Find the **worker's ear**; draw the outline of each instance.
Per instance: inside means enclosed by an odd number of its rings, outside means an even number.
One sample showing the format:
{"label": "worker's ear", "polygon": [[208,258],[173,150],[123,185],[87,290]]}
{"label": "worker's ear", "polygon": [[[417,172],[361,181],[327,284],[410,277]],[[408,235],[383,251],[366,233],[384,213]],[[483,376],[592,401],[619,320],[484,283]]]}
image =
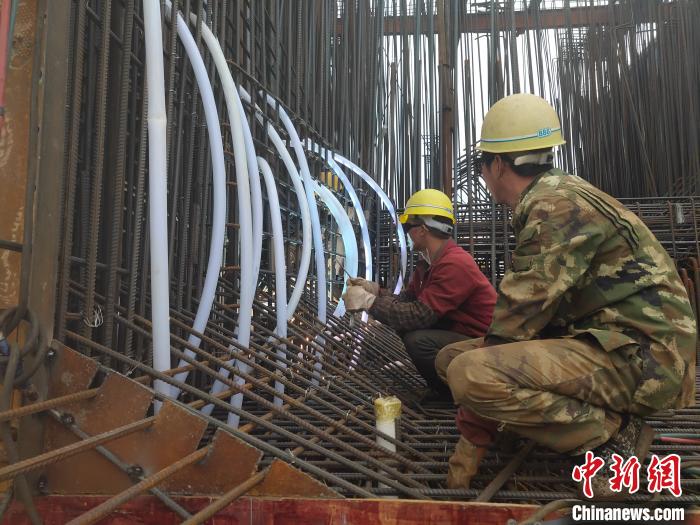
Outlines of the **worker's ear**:
{"label": "worker's ear", "polygon": [[[500,155],[496,155],[492,164],[492,167],[495,167],[494,172],[496,173],[498,178],[501,178],[503,174],[504,169],[504,163],[502,158]],[[494,165],[497,160],[498,164],[499,165],[495,166]]]}

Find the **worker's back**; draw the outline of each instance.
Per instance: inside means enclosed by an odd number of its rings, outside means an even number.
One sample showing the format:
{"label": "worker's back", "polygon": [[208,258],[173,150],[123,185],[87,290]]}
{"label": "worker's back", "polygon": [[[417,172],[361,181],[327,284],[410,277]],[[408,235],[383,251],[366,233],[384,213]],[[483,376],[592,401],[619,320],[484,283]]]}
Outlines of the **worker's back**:
{"label": "worker's back", "polygon": [[[694,397],[694,373],[696,342],[696,322],[686,292],[671,258],[641,220],[616,200],[578,177],[553,169],[540,176],[523,194],[514,212],[513,222],[517,240],[517,250],[513,253],[512,270],[502,281],[499,299],[490,333],[495,336],[503,335],[511,340],[569,336],[592,336],[608,352],[631,344],[639,344],[643,366],[641,382],[635,395],[635,402],[654,408],[691,405]],[[509,303],[526,305],[505,315]]]}
{"label": "worker's back", "polygon": [[431,308],[437,317],[437,324],[432,328],[453,331],[471,337],[480,337],[484,335],[490,324],[496,299],[496,292],[486,277],[481,271],[471,255],[450,239],[446,244],[438,260],[428,266],[422,262],[417,265],[407,288],[411,295]]}

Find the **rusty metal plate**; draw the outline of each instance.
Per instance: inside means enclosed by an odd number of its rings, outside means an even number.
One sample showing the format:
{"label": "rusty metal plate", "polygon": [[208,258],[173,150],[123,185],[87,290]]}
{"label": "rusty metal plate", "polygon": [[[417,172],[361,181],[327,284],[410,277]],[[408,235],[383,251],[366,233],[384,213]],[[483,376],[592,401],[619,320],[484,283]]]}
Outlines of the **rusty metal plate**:
{"label": "rusty metal plate", "polygon": [[281,460],[277,459],[270,465],[270,470],[263,482],[248,492],[247,496],[282,497],[325,498],[342,498],[342,496],[308,475],[295,468]]}
{"label": "rusty metal plate", "polygon": [[[121,375],[115,373],[107,376],[95,397],[89,400],[76,402],[66,406],[61,410],[72,415],[78,427],[89,435],[96,435],[144,418],[152,402],[153,394],[149,389]],[[44,472],[50,492],[62,494],[111,494],[129,487],[132,483],[124,473],[93,449],[66,459],[49,466]],[[74,434],[52,418],[46,418],[45,443],[45,450],[51,450],[78,441]]]}
{"label": "rusty metal plate", "polygon": [[260,451],[222,430],[217,430],[211,445],[211,451],[204,460],[185,469],[169,480],[165,482],[163,486],[167,491],[183,494],[221,494],[226,492],[248,479],[256,472],[257,465],[262,455]]}
{"label": "rusty metal plate", "polygon": [[[58,397],[87,389],[92,382],[98,369],[97,363],[91,359],[71,349],[54,339],[50,344],[56,354],[49,367],[48,398]],[[77,441],[76,437],[62,426],[49,417],[45,417],[43,450],[48,451]],[[72,404],[62,408],[69,410],[76,406],[93,401],[95,399]],[[45,475],[54,469],[50,467],[41,474]]]}
{"label": "rusty metal plate", "polygon": [[129,464],[141,466],[146,476],[153,474],[190,454],[196,450],[204,434],[207,424],[203,418],[167,400],[162,406],[153,425],[143,430],[114,441],[107,448]]}
{"label": "rusty metal plate", "polygon": [[[127,465],[142,467],[144,476],[152,475],[196,450],[206,428],[206,422],[201,418],[169,402],[165,402],[152,426],[109,443],[104,446]],[[53,475],[48,478],[50,488],[53,492],[66,494],[71,493],[114,494],[127,488],[133,484],[126,475],[96,452],[89,452],[74,457],[80,462],[77,466],[69,459],[55,465],[53,469]],[[76,475],[76,469],[80,469],[80,476]]]}
{"label": "rusty metal plate", "polygon": [[[125,465],[139,465],[147,477],[196,450],[208,425],[204,419],[170,402],[165,402],[151,427],[106,444],[105,448],[117,456]],[[153,391],[121,375],[114,373],[107,376],[94,399],[72,403],[61,410],[72,415],[78,427],[90,435],[96,435],[144,418],[153,400]],[[91,450],[66,459],[47,467],[45,474],[49,491],[58,494],[112,494],[128,488],[132,483],[129,477],[95,450]],[[66,394],[88,387],[97,369],[96,362],[62,345],[57,345],[59,349],[53,377],[56,386],[54,390]],[[47,418],[45,450],[51,450],[78,441],[74,434],[57,422]]]}
{"label": "rusty metal plate", "polygon": [[106,377],[97,394],[93,399],[71,405],[70,411],[79,427],[91,435],[103,432],[143,419],[146,415],[154,397],[153,392],[148,388],[136,382],[117,373],[112,373]]}
{"label": "rusty metal plate", "polygon": [[51,347],[56,353],[55,357],[49,367],[49,381],[48,390],[49,398],[52,398],[74,393],[88,388],[92,381],[98,369],[97,363],[93,360],[69,348],[56,340],[51,341]]}
{"label": "rusty metal plate", "polygon": [[[4,125],[0,130],[0,206],[0,239],[22,243],[23,239],[26,188],[30,157],[36,153],[30,151],[31,143],[29,136],[34,133],[30,122],[32,110],[33,55],[35,47],[40,39],[37,33],[37,1],[21,1],[17,5],[13,37],[10,43],[10,61],[5,82],[5,118]],[[0,254],[0,310],[15,306],[19,301],[21,262],[21,253],[3,250]]]}

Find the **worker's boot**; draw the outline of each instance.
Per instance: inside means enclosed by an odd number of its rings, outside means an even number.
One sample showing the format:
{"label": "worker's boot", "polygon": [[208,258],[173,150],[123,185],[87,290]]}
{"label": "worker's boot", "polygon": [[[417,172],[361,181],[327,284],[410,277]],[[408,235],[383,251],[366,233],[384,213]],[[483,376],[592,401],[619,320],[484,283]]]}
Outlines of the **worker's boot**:
{"label": "worker's boot", "polygon": [[477,472],[480,463],[487,450],[486,448],[475,445],[461,435],[456,445],[454,454],[450,457],[448,465],[447,486],[451,489],[469,489],[471,480]]}
{"label": "worker's boot", "polygon": [[604,460],[605,464],[591,480],[591,486],[593,493],[593,497],[588,499],[583,492],[583,482],[579,483],[578,491],[581,499],[599,501],[623,501],[630,496],[627,487],[622,487],[620,492],[616,492],[611,489],[609,481],[614,474],[610,467],[613,463],[612,454],[618,454],[624,462],[635,455],[638,459],[642,469],[654,438],[654,430],[637,415],[627,415],[621,427],[616,434],[605,443],[593,450],[594,455]]}

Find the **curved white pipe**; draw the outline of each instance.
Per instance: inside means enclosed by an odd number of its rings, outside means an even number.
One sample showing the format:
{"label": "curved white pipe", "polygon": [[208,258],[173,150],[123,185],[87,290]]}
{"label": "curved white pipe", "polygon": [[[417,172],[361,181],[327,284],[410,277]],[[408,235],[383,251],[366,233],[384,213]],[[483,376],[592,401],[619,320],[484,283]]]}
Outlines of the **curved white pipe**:
{"label": "curved white pipe", "polygon": [[317,280],[317,304],[319,320],[325,325],[327,317],[327,302],[326,269],[325,256],[317,206],[314,193],[314,188],[306,158],[297,132],[283,107],[277,103],[271,95],[267,94],[266,99],[269,105],[278,110],[278,114],[290,138],[290,143],[295,152],[304,184],[311,217]]}
{"label": "curved white pipe", "polygon": [[[167,149],[165,97],[162,36],[160,4],[159,0],[144,0],[144,23],[146,54],[146,68],[148,95],[149,209],[151,254],[150,258],[151,281],[153,350],[153,366],[156,371],[163,371],[170,368],[169,280],[167,221]],[[158,392],[167,394],[170,390],[169,384],[156,380],[153,388]]]}
{"label": "curved white pipe", "polygon": [[250,183],[252,222],[253,244],[253,275],[250,285],[255,289],[258,282],[261,258],[263,235],[263,205],[258,162],[251,133],[244,110],[239,97],[237,95],[236,98],[239,108],[241,122],[246,123],[242,126],[247,158],[248,175]]}
{"label": "curved white pipe", "polygon": [[[321,322],[325,325],[327,321],[327,298],[326,264],[318,211],[313,184],[305,155],[297,132],[283,107],[277,103],[271,95],[267,94],[266,99],[269,105],[273,108],[277,107],[278,114],[289,136],[291,145],[295,152],[303,179],[310,211],[316,269],[317,284],[316,288],[318,317]],[[311,384],[318,385],[322,366],[322,352],[316,351],[315,373]],[[315,341],[320,346],[324,346],[325,340],[321,335],[317,335]]]}
{"label": "curved white pipe", "polygon": [[[252,314],[252,308],[259,275],[262,246],[262,217],[263,209],[262,196],[258,171],[258,163],[250,130],[240,98],[234,86],[234,96],[238,109],[242,127],[246,152],[251,201],[252,223],[252,274],[247,281],[241,280],[241,299],[243,299],[243,290],[246,290],[246,297],[249,297],[250,302],[247,308],[249,318]],[[243,394],[236,394],[230,398],[230,403],[236,408],[241,408],[243,401]],[[227,423],[236,429],[239,425],[240,418],[237,414],[229,413]],[[234,366],[245,373],[249,373],[252,367],[236,358]],[[218,393],[226,387],[224,383],[216,381],[212,388],[212,394]],[[241,343],[248,347],[250,331],[250,318],[246,326],[246,343]],[[246,380],[236,375],[234,379],[236,384],[243,385]],[[211,413],[214,405],[208,405],[203,410],[207,415]],[[228,378],[229,372],[222,368],[218,372]],[[241,324],[237,329],[238,341],[241,342]],[[244,304],[248,304],[241,300],[240,309],[244,308]]]}
{"label": "curved white pipe", "polygon": [[[211,312],[223,258],[226,216],[226,180],[222,140],[217,108],[208,74],[200,53],[185,21],[178,12],[177,17],[177,32],[192,65],[201,95],[208,131],[213,177],[213,207],[212,230],[208,263],[201,296],[193,325],[193,330],[200,333],[204,331]],[[198,347],[201,339],[192,333],[188,339],[189,343]],[[165,4],[166,16],[169,20],[173,14],[170,1]],[[183,372],[175,377],[180,381],[186,380],[187,372]],[[171,396],[176,397],[179,393],[179,389],[171,388]],[[186,348],[185,353],[190,357],[194,357],[196,353]],[[184,366],[187,362],[181,359],[180,366]]]}
{"label": "curved white pipe", "polygon": [[[316,183],[315,190],[322,199],[330,211],[338,225],[344,247],[345,256],[344,265],[344,270],[352,277],[357,277],[358,261],[358,249],[354,230],[351,222],[344,208],[331,191],[320,183]],[[341,298],[332,314],[337,317],[342,317],[346,311],[344,302]],[[346,288],[345,282],[342,291],[345,292]]]}
{"label": "curved white pipe", "polygon": [[292,295],[289,301],[288,308],[288,319],[291,319],[297,307],[302,294],[306,287],[308,272],[310,265],[313,231],[313,227],[310,210],[308,202],[305,198],[306,192],[305,187],[301,178],[295,167],[294,163],[281,138],[269,122],[267,125],[267,132],[283,161],[287,169],[295,189],[299,202],[302,218],[302,254],[299,270]]}
{"label": "curved white pipe", "polygon": [[[245,144],[240,116],[238,94],[223,53],[217,39],[206,25],[202,24],[202,36],[211,53],[221,80],[232,132],[238,187],[238,196],[241,250],[241,293],[238,317],[238,342],[246,347],[249,343],[254,289],[250,285],[252,278],[253,260],[250,195]],[[212,91],[207,73],[197,47],[184,19],[178,14],[177,22],[178,34],[182,40],[191,62],[204,100],[204,93]],[[219,120],[211,94],[211,103],[204,103],[210,141],[213,134],[220,136]],[[223,199],[224,234],[221,238],[221,249],[223,249],[223,238],[225,234],[225,194],[225,170],[223,176],[223,186],[216,185],[214,193],[215,215],[217,198]],[[210,271],[212,267],[211,257],[219,250],[214,250],[214,231],[212,237],[212,248],[207,274],[207,279],[212,275],[214,291],[221,264],[220,259],[215,274]],[[223,160],[223,145],[211,146],[212,156],[220,154]],[[203,332],[209,315],[211,302],[204,318],[202,327],[198,330],[196,318],[194,329]],[[209,303],[209,298],[203,294],[198,311],[198,317],[205,301]],[[223,389],[224,384],[216,382],[213,388]],[[211,413],[213,406],[203,407],[203,411]],[[196,22],[196,15],[192,14],[192,20]],[[193,338],[197,345],[200,339]],[[167,6],[170,10],[170,1]],[[189,342],[193,341],[192,335]]]}
{"label": "curved white pipe", "polygon": [[[258,157],[257,162],[263,177],[267,193],[270,213],[273,245],[275,276],[275,300],[277,325],[274,333],[282,339],[287,338],[287,304],[286,271],[284,239],[278,195],[273,174],[269,165],[263,158]],[[281,359],[286,356],[285,345],[277,342],[277,354]],[[277,392],[284,392],[284,384],[276,380],[275,387]],[[274,402],[278,407],[284,403],[281,398],[275,396]],[[282,368],[287,368],[284,360],[278,360],[278,365]]]}
{"label": "curved white pipe", "polygon": [[[305,289],[310,262],[312,242],[312,236],[310,212],[306,195],[306,190],[292,158],[278,133],[271,124],[267,123],[265,127],[267,133],[284,164],[288,172],[297,196],[302,222],[302,253],[294,289],[288,303],[288,319],[292,318],[295,312],[302,294]],[[239,86],[240,97],[250,105],[252,99],[245,89]],[[262,110],[256,105],[256,118],[263,125]]]}
{"label": "curved white pipe", "polygon": [[[305,187],[292,158],[279,134],[269,122],[265,125],[262,115],[262,110],[255,104],[256,119],[265,126],[267,134],[285,165],[297,196],[302,222],[302,253],[294,289],[287,305],[287,319],[292,320],[302,294],[306,287],[306,281],[310,263],[312,240],[312,224]],[[251,97],[244,88],[239,86],[239,92],[242,99],[248,103],[252,103]],[[284,385],[276,381],[276,392],[284,393]],[[283,357],[286,353],[283,347],[278,347],[278,356]],[[282,404],[282,398],[274,397],[274,403],[279,406]],[[275,332],[280,329],[279,322]],[[286,323],[283,328],[286,334]],[[273,342],[271,337],[268,342]]]}
{"label": "curved white pipe", "polygon": [[372,258],[371,245],[366,217],[356,192],[348,178],[333,158],[332,154],[326,149],[308,139],[303,143],[307,149],[316,153],[326,162],[333,172],[341,181],[356,211],[362,237],[365,263],[365,279],[372,280]]}
{"label": "curved white pipe", "polygon": [[397,229],[397,234],[400,246],[401,269],[397,281],[394,292],[396,294],[400,293],[403,286],[403,282],[407,264],[407,253],[406,240],[402,225],[398,219],[394,206],[390,199],[373,178],[358,166],[338,153],[334,153],[334,157],[336,161],[352,170],[362,178],[377,194],[390,213],[391,218]]}

